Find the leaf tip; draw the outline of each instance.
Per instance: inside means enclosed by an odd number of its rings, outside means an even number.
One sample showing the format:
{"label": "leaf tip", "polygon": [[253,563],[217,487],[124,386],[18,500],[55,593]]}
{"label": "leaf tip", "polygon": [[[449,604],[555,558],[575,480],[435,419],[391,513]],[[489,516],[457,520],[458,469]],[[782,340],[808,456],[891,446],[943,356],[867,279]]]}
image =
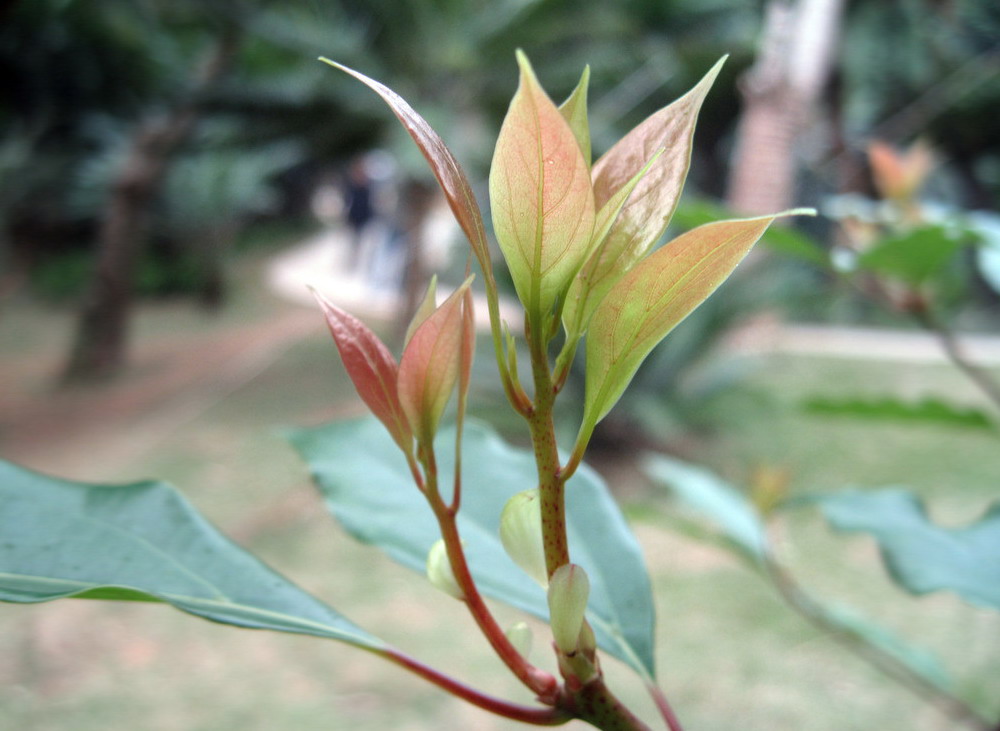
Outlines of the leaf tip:
{"label": "leaf tip", "polygon": [[522,49],[518,48],[515,52],[515,56],[521,73],[522,80],[526,78],[535,86],[539,85],[537,78],[532,65],[527,55]]}

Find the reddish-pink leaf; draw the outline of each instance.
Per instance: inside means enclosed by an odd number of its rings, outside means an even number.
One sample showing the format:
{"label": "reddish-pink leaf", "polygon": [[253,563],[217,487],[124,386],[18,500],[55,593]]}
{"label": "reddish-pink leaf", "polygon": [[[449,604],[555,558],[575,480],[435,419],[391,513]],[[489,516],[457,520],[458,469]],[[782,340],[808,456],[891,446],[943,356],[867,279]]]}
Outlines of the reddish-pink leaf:
{"label": "reddish-pink leaf", "polygon": [[426,158],[445,195],[453,214],[466,235],[481,267],[488,276],[491,271],[489,251],[481,212],[466,175],[454,156],[440,137],[423,117],[416,112],[401,96],[387,86],[353,69],[325,58],[319,59],[353,76],[371,88],[387,103]]}
{"label": "reddish-pink leaf", "polygon": [[431,444],[442,414],[459,377],[462,358],[464,322],[462,302],[471,282],[471,276],[432,314],[417,328],[402,354],[397,381],[400,405],[419,443]]}
{"label": "reddish-pink leaf", "polygon": [[401,406],[397,390],[398,367],[392,354],[376,335],[358,319],[331,303],[318,293],[313,292],[322,309],[346,370],[361,398],[375,416],[381,420],[399,446],[407,453],[412,449],[412,433]]}
{"label": "reddish-pink leaf", "polygon": [[501,128],[494,153],[489,182],[494,228],[518,293],[531,321],[543,328],[542,319],[563,295],[586,257],[594,224],[595,208],[588,166],[572,129],[540,85],[526,57],[519,51],[520,83]]}

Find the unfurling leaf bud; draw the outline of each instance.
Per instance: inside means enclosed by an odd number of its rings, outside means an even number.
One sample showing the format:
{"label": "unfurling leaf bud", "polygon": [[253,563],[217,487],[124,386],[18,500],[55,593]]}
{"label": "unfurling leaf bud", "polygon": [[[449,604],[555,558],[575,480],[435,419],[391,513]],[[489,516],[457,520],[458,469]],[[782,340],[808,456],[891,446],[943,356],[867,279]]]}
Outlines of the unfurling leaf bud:
{"label": "unfurling leaf bud", "polygon": [[530,627],[524,621],[519,621],[510,627],[505,633],[507,638],[523,658],[529,657],[533,640],[533,633]]}
{"label": "unfurling leaf bud", "polygon": [[456,290],[414,330],[403,352],[398,369],[398,397],[409,426],[420,444],[426,445],[432,442],[440,419],[458,379],[463,365],[463,343],[466,327],[463,315],[463,302],[472,277],[470,277]]}
{"label": "unfurling leaf bud", "polygon": [[500,539],[507,553],[516,564],[543,587],[548,585],[548,577],[544,553],[539,492],[536,488],[513,495],[506,504],[501,514],[500,527]]}
{"label": "unfurling leaf bud", "polygon": [[404,341],[404,346],[409,343],[414,333],[419,326],[430,317],[437,308],[436,295],[437,276],[433,275],[423,298],[419,304],[406,330]]}
{"label": "unfurling leaf bud", "polygon": [[583,568],[574,564],[566,564],[555,571],[551,578],[548,593],[548,601],[550,613],[550,620],[554,641],[559,650],[565,654],[573,654],[578,648],[590,589],[589,580]]}
{"label": "unfurling leaf bud", "polygon": [[412,432],[400,401],[397,384],[398,374],[398,365],[388,349],[371,330],[356,318],[334,305],[313,289],[314,295],[321,307],[345,368],[359,395],[375,416],[384,424],[395,441],[405,453],[412,452]]}
{"label": "unfurling leaf bud", "polygon": [[457,599],[462,599],[464,595],[455,578],[443,539],[439,539],[432,546],[428,553],[426,568],[428,578],[435,587]]}

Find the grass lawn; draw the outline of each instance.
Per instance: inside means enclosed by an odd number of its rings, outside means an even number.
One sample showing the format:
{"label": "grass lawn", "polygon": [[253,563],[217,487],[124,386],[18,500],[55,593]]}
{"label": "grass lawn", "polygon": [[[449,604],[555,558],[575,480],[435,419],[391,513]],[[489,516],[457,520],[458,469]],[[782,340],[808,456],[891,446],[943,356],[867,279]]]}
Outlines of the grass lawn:
{"label": "grass lawn", "polygon": [[[72,434],[35,454],[32,466],[70,476],[123,481],[156,475],[179,486],[212,520],[271,564],[366,628],[413,654],[493,693],[531,702],[488,651],[459,605],[369,547],[357,545],[333,524],[312,492],[305,470],[280,435],[280,428],[361,413],[320,322],[217,389],[210,383],[178,403],[176,397],[81,452]],[[67,601],[38,606],[0,606],[0,727],[38,731],[130,729],[157,731],[301,729],[358,731],[521,728],[463,704],[361,651],[328,642],[217,626],[159,606]],[[955,726],[924,701],[879,674],[786,608],[767,585],[722,553],[671,533],[653,518],[665,500],[642,482],[622,486],[651,570],[659,612],[658,661],[664,685],[689,731],[796,729],[806,731],[943,731]],[[713,405],[721,417],[714,438],[698,443],[694,457],[739,483],[760,463],[787,468],[796,491],[904,484],[926,497],[935,518],[956,525],[975,518],[1000,491],[1000,438],[996,432],[937,426],[907,426],[805,414],[796,407],[804,396],[894,392],[910,397],[933,393],[971,404],[978,397],[951,368],[774,356],[749,378],[758,399],[735,393]],[[832,535],[809,510],[790,514],[777,531],[784,556],[810,591],[858,609],[941,657],[964,695],[1000,715],[995,689],[1000,685],[1000,614],[968,606],[946,594],[912,600],[888,582],[870,540]],[[221,320],[207,323],[179,304],[147,308],[140,319],[140,343],[208,336],[288,314],[294,309],[244,286]],[[0,324],[3,358],[53,362],[67,330],[63,315],[15,307]],[[648,713],[651,706],[626,670],[608,660],[607,669],[624,698]],[[241,283],[254,282],[260,267],[251,261],[240,270]],[[546,653],[537,628],[535,658],[541,663]],[[518,616],[500,607],[506,623]]]}

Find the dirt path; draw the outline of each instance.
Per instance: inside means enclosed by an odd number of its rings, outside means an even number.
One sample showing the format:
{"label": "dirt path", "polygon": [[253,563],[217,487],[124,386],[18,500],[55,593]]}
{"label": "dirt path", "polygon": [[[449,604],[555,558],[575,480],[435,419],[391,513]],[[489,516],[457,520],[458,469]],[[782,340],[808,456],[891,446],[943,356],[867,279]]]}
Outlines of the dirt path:
{"label": "dirt path", "polygon": [[361,281],[342,272],[347,242],[334,230],[282,251],[263,267],[261,275],[270,291],[279,295],[273,315],[256,318],[238,326],[224,329],[213,327],[141,339],[132,344],[127,371],[111,382],[62,389],[52,386],[50,376],[39,373],[40,356],[32,351],[0,361],[0,456],[35,469],[87,479],[94,463],[119,464],[151,447],[231,395],[265,371],[303,338],[320,335],[325,329],[306,286],[313,285],[344,306],[362,310],[368,317],[383,318],[394,312],[395,299],[366,289]]}
{"label": "dirt path", "polygon": [[15,380],[0,367],[0,379],[9,386],[0,395],[0,443],[4,457],[25,465],[52,472],[96,459],[118,461],[140,452],[218,403],[264,370],[303,337],[321,332],[322,324],[313,312],[304,309],[287,311],[273,319],[249,324],[234,330],[173,337],[137,344],[133,351],[129,371],[120,379],[104,384],[61,390],[35,391],[17,388]]}

